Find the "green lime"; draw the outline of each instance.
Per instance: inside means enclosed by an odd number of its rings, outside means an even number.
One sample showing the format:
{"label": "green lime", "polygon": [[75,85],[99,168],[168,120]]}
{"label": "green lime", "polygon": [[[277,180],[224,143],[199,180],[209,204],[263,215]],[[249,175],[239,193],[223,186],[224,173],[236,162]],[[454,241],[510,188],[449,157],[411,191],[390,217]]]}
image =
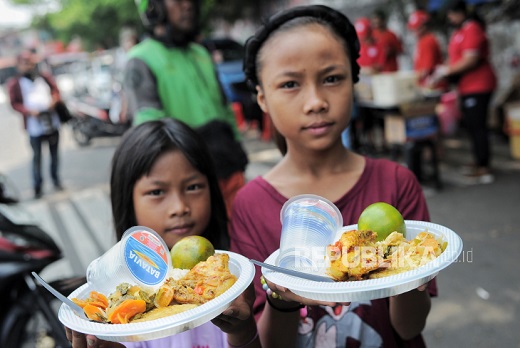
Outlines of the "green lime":
{"label": "green lime", "polygon": [[401,233],[406,237],[406,229],[404,219],[400,212],[396,208],[389,204],[384,202],[377,202],[368,206],[361,214],[358,221],[358,230],[370,230],[376,232],[378,236],[376,240],[380,241],[384,240],[388,235],[395,231]]}
{"label": "green lime", "polygon": [[207,260],[208,257],[214,255],[215,251],[214,247],[210,241],[204,237],[200,236],[189,236],[181,239],[173,246],[170,252],[173,268],[187,269],[191,269],[199,262]]}

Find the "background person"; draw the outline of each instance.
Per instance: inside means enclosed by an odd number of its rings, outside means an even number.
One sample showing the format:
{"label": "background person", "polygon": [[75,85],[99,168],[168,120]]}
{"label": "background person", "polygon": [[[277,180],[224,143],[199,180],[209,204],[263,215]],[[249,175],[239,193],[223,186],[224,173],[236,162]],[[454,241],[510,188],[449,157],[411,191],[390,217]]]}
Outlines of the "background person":
{"label": "background person", "polygon": [[371,20],[373,28],[373,34],[376,40],[381,44],[384,49],[384,64],[382,65],[381,72],[394,72],[399,70],[397,58],[403,52],[402,43],[396,34],[387,28],[387,14],[382,10],[375,10],[372,15]]}
{"label": "background person", "polygon": [[355,21],[355,29],[359,39],[360,49],[360,56],[357,61],[361,69],[360,73],[369,75],[381,72],[385,63],[385,47],[378,41],[376,41],[371,23],[369,19],[365,17],[361,17]]}
{"label": "background person", "polygon": [[[133,47],[128,54],[129,60],[125,69],[124,85],[129,114],[135,125],[148,121],[171,117],[181,121],[194,128],[202,127],[212,121],[222,122],[230,127],[237,143],[229,152],[232,157],[243,158],[244,150],[239,142],[240,138],[234,115],[220,86],[212,59],[208,51],[202,46],[195,42],[200,30],[200,0],[141,0],[138,5],[139,13],[151,36]],[[219,178],[222,192],[229,207],[237,191],[245,182],[245,165],[234,169],[229,176]],[[227,131],[219,135],[222,139],[228,135]]]}
{"label": "background person", "polygon": [[52,76],[39,71],[37,65],[37,58],[33,50],[25,49],[17,56],[17,65],[18,75],[8,82],[7,88],[12,108],[24,117],[24,126],[28,134],[31,147],[33,152],[32,167],[32,179],[35,199],[42,196],[43,179],[41,166],[42,162],[42,144],[48,143],[51,160],[50,165],[50,173],[55,189],[59,191],[63,189],[59,174],[59,155],[58,151],[60,119],[55,110],[57,103],[61,101],[59,90]]}
{"label": "background person", "polygon": [[440,66],[436,71],[437,76],[444,77],[456,82],[460,98],[459,103],[461,110],[463,124],[467,131],[471,142],[474,161],[464,174],[473,179],[478,183],[490,183],[494,181],[494,177],[491,172],[491,155],[488,124],[488,113],[492,95],[497,85],[496,77],[489,60],[490,48],[483,21],[477,17],[470,16],[464,1],[457,1],[447,9],[448,22],[456,28],[450,38],[448,49],[448,65]]}
{"label": "background person", "polygon": [[[137,225],[149,227],[158,233],[164,240],[170,250],[184,236],[199,235],[206,237],[216,249],[227,250],[229,245],[226,210],[208,150],[201,137],[183,123],[170,119],[146,122],[126,132],[113,156],[110,185],[112,212],[117,240],[121,239],[126,230]],[[75,348],[85,347],[112,347],[151,348],[174,347],[195,347],[224,348],[230,346],[259,347],[256,325],[252,315],[253,291],[251,286],[232,303],[230,307],[214,320],[190,330],[164,338],[141,342],[131,342],[122,344],[98,340],[95,336],[87,335],[67,329],[67,336]]]}
{"label": "background person", "polygon": [[[354,24],[359,41],[360,48],[357,62],[360,67],[360,79],[365,79],[365,83],[360,85],[365,89],[372,88],[372,84],[370,76],[381,72],[385,63],[385,49],[381,43],[375,39],[371,22],[367,17],[361,17],[356,20]],[[350,148],[363,153],[371,153],[375,152],[374,139],[374,129],[377,123],[382,126],[382,120],[378,120],[374,115],[369,108],[360,105],[358,98],[354,98],[354,102],[351,126],[343,132],[344,146],[347,142],[345,140],[347,131],[350,136],[349,138]],[[359,84],[357,91],[363,93],[367,91],[359,91]]]}
{"label": "background person", "polygon": [[426,11],[420,10],[416,10],[409,16],[407,25],[408,29],[415,33],[417,39],[414,53],[413,64],[413,69],[418,75],[420,87],[445,90],[447,87],[446,81],[440,80],[436,82],[432,82],[432,75],[437,67],[443,64],[443,54],[439,43],[435,35],[430,31],[429,26],[430,16]]}
{"label": "background person", "polygon": [[[422,189],[413,173],[397,163],[384,159],[373,159],[359,155],[345,148],[341,141],[341,132],[350,124],[354,83],[358,81],[359,67],[356,61],[359,56],[359,45],[354,27],[342,13],[324,6],[316,5],[292,8],[274,15],[247,41],[244,68],[248,80],[256,89],[258,102],[264,112],[268,112],[281,139],[280,147],[284,156],[271,170],[249,182],[239,192],[234,203],[231,224],[231,249],[251,259],[264,260],[279,248],[281,231],[280,210],[288,199],[300,194],[317,194],[333,202],[341,211],[345,225],[356,224],[360,214],[371,203],[383,201],[394,205],[406,219],[429,220],[429,215]],[[281,294],[284,300],[270,296],[263,290],[258,271],[254,281],[257,295],[254,308],[262,343],[266,347],[349,347],[353,346],[390,347],[425,347],[421,335],[431,306],[430,295],[436,293],[435,281],[430,284],[430,292],[413,290],[395,297],[352,303],[350,307],[332,303],[321,303],[300,297],[281,287],[268,283],[272,290]],[[300,303],[308,305],[303,311]]]}

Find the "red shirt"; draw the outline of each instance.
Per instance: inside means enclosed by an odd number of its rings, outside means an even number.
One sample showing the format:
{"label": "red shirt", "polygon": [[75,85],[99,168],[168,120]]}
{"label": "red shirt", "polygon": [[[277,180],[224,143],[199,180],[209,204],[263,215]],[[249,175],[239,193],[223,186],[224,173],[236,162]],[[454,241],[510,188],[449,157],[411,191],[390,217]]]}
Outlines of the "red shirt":
{"label": "red shirt", "polygon": [[357,61],[360,67],[364,67],[373,68],[378,71],[380,71],[383,65],[385,60],[384,53],[384,49],[381,45],[375,42],[360,41],[360,56]]}
{"label": "red shirt", "polygon": [[[372,346],[376,347],[402,347],[403,343],[392,328],[390,321],[388,297],[371,301],[353,302],[348,310],[342,306],[333,307],[314,306],[309,308],[307,317],[301,320],[298,335],[298,347],[346,347]],[[384,159],[376,159],[366,158],[366,166],[357,183],[338,200],[334,203],[342,213],[344,225],[355,224],[363,210],[372,203],[382,201],[392,204],[400,211],[405,219],[429,221],[429,215],[422,189],[413,173],[406,168],[394,162]],[[238,193],[234,202],[231,223],[231,251],[239,253],[248,258],[264,261],[267,257],[279,248],[281,227],[280,212],[283,205],[288,199],[261,177],[257,177],[245,185]],[[260,282],[261,273],[258,268],[254,280],[256,295],[254,310],[257,317],[261,314],[267,298]],[[423,339],[420,335],[407,342],[406,347],[424,347]],[[430,294],[435,296],[437,291],[435,280],[430,285]],[[318,342],[329,342],[323,346]]]}
{"label": "red shirt", "polygon": [[470,70],[463,73],[458,82],[458,90],[461,95],[492,92],[496,87],[497,81],[492,67],[489,61],[489,53],[490,55],[489,43],[485,32],[481,26],[475,20],[467,20],[458,30],[454,32],[450,39],[448,47],[449,64],[453,65],[462,59],[465,52],[471,52],[479,55],[480,60],[477,66]]}
{"label": "red shirt", "polygon": [[422,73],[426,73],[419,82],[421,84],[425,82],[426,77],[434,71],[436,66],[442,64],[443,62],[442,52],[439,44],[437,39],[433,33],[427,33],[418,38],[417,42],[414,59],[414,71]]}
{"label": "red shirt", "polygon": [[391,31],[387,29],[381,30],[374,29],[373,34],[375,39],[381,44],[385,51],[384,55],[385,57],[383,66],[381,72],[394,72],[398,70],[398,66],[397,57],[402,51],[402,44],[399,38]]}

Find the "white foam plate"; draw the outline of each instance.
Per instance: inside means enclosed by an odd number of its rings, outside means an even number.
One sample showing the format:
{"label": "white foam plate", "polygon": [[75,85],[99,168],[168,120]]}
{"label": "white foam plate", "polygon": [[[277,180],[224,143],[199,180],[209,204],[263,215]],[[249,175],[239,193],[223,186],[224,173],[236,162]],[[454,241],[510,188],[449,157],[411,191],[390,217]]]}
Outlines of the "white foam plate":
{"label": "white foam plate", "polygon": [[[426,231],[440,237],[448,243],[446,249],[439,257],[420,267],[413,270],[394,275],[381,278],[358,281],[338,282],[334,283],[311,281],[280,273],[264,268],[260,269],[266,279],[278,285],[285,287],[300,296],[314,300],[336,302],[346,302],[370,300],[398,295],[416,288],[426,283],[435,277],[440,271],[456,261],[462,251],[463,245],[461,238],[449,228],[429,222],[406,220],[406,239],[411,240],[421,232]],[[265,263],[275,265],[280,250],[277,250],[266,259]],[[349,230],[357,229],[357,225],[349,225],[342,228],[338,233],[334,241],[339,240],[342,233]]]}
{"label": "white foam plate", "polygon": [[[217,253],[227,253],[229,257],[229,270],[238,278],[234,285],[223,294],[208,302],[193,309],[167,317],[140,323],[116,324],[105,324],[88,321],[80,318],[65,304],[61,305],[58,315],[60,321],[67,327],[79,332],[94,335],[103,340],[119,342],[127,342],[151,340],[168,336],[192,329],[209,321],[217,316],[227,309],[231,303],[235,299],[247,288],[254,278],[255,269],[248,259],[239,254],[227,251],[216,250]],[[86,283],[70,294],[68,298],[87,298],[92,289]]]}

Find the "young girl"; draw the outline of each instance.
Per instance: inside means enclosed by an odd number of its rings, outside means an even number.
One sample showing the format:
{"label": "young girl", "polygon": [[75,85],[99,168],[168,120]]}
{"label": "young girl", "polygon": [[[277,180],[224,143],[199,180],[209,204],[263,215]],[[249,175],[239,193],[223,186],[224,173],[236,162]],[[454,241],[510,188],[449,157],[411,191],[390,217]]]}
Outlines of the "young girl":
{"label": "young girl", "polygon": [[[364,208],[377,201],[385,201],[395,206],[406,219],[429,220],[429,215],[420,185],[410,171],[394,162],[363,157],[346,149],[341,143],[341,133],[348,125],[351,119],[353,84],[358,81],[359,66],[356,61],[359,56],[359,43],[353,26],[343,14],[324,6],[316,6],[290,8],[270,18],[247,43],[244,70],[249,81],[256,89],[258,102],[264,112],[268,113],[279,135],[278,144],[284,154],[282,160],[263,176],[250,181],[238,194],[234,203],[231,224],[231,249],[253,259],[264,260],[279,247],[281,226],[280,213],[283,204],[291,197],[306,193],[320,195],[335,203],[342,213],[345,225],[355,224]],[[324,347],[365,346],[376,347],[425,346],[421,336],[430,307],[430,294],[436,294],[435,282],[430,283],[429,291],[412,291],[395,297],[351,303],[350,307],[332,303],[320,303],[299,297],[282,287],[269,283],[270,288],[285,299],[275,298],[263,291],[258,271],[255,279],[256,299],[254,308],[262,343],[265,347]],[[301,303],[306,304],[306,309],[301,309]]]}
{"label": "young girl", "polygon": [[[216,249],[227,249],[229,244],[227,229],[226,208],[218,184],[217,178],[208,150],[200,136],[181,122],[171,119],[146,122],[128,131],[113,155],[111,177],[111,196],[112,210],[116,233],[119,240],[127,229],[136,225],[146,226],[157,232],[170,248],[182,238],[191,235],[201,235],[209,239]],[[67,329],[68,336],[72,341],[74,347],[84,347],[87,342],[89,347],[133,347],[138,348],[185,347],[239,347],[253,347],[260,346],[251,307],[254,300],[253,290],[251,286],[246,292],[236,299],[228,309],[211,323],[207,323],[188,331],[172,336],[151,341],[121,344],[97,340],[94,336],[73,332]]]}

